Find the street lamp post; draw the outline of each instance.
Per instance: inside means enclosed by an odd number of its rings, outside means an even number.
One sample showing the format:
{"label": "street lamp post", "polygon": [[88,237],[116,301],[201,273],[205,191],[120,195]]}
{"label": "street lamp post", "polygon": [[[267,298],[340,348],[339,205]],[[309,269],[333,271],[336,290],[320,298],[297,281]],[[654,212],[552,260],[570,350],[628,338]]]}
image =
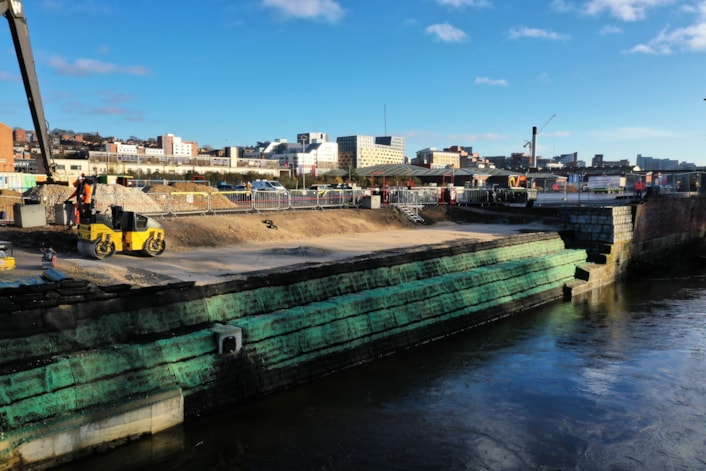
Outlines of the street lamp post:
{"label": "street lamp post", "polygon": [[303,163],[305,151],[305,140],[303,137],[301,141],[302,147],[302,163],[299,163],[299,168],[301,168],[302,174],[302,185],[303,185],[302,189],[304,190],[306,189],[305,178],[305,168]]}

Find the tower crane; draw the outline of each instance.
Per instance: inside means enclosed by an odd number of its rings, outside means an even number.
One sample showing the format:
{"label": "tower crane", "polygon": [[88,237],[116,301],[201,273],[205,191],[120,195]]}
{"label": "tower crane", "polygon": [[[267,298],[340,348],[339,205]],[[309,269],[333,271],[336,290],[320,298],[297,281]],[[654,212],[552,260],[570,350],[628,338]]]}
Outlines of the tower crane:
{"label": "tower crane", "polygon": [[544,129],[556,116],[556,114],[554,114],[548,118],[538,131],[536,125],[532,129],[532,139],[531,144],[529,141],[525,143],[525,148],[528,144],[530,147],[530,152],[531,156],[530,163],[530,167],[537,167],[536,156],[536,136],[541,133]]}

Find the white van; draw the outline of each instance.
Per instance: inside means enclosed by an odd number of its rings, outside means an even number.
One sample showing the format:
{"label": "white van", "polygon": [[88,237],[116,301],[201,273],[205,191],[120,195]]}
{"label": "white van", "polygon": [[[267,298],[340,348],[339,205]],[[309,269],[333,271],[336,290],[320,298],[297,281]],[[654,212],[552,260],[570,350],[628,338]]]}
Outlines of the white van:
{"label": "white van", "polygon": [[256,180],[252,182],[252,186],[251,190],[256,191],[264,191],[287,192],[286,188],[282,186],[280,182],[272,180]]}

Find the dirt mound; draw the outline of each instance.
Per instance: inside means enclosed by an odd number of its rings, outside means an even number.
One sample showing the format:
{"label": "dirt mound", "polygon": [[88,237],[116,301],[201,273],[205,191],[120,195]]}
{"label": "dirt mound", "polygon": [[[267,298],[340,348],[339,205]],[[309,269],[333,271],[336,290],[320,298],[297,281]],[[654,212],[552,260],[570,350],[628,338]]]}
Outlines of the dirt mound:
{"label": "dirt mound", "polygon": [[410,227],[411,223],[399,212],[389,207],[378,210],[349,209],[309,210],[269,213],[174,217],[157,219],[165,229],[169,250],[179,251],[195,247],[213,247],[233,245],[249,242],[276,241],[285,241],[335,235],[353,235],[360,233],[390,230]]}
{"label": "dirt mound", "polygon": [[[196,252],[199,248],[232,247],[236,250],[239,244],[258,242],[296,242],[296,248],[278,248],[276,244],[270,249],[276,254],[283,257],[306,254],[312,256],[317,255],[307,241],[326,236],[344,236],[341,240],[343,250],[347,242],[359,234],[411,228],[415,225],[396,209],[387,207],[378,210],[352,209],[305,210],[258,213],[233,213],[225,215],[201,215],[155,218],[166,230],[167,252]],[[76,254],[77,238],[76,229],[57,225],[49,225],[41,227],[23,228],[12,226],[0,228],[0,238],[12,241],[17,248],[39,255],[39,247],[50,246],[59,253],[58,269],[68,276],[88,280],[101,285],[128,283],[141,286],[159,284],[165,281],[147,268],[127,270],[113,266],[110,261],[105,262],[110,268],[79,265],[69,261],[64,257],[69,254]],[[440,222],[446,212],[446,208],[430,208],[419,213],[431,223]],[[38,269],[18,270],[6,274],[5,279],[14,279],[37,274]]]}
{"label": "dirt mound", "polygon": [[[411,223],[399,212],[389,207],[378,210],[351,209],[305,210],[270,213],[184,216],[154,218],[165,228],[168,251],[181,251],[201,247],[218,247],[250,242],[273,241],[286,241],[332,235],[354,235],[358,233],[381,231],[410,227]],[[12,241],[17,247],[35,250],[44,245],[50,246],[61,252],[75,252],[77,240],[76,230],[64,226],[48,225],[40,227],[22,228],[11,226],[3,228],[1,239]]]}

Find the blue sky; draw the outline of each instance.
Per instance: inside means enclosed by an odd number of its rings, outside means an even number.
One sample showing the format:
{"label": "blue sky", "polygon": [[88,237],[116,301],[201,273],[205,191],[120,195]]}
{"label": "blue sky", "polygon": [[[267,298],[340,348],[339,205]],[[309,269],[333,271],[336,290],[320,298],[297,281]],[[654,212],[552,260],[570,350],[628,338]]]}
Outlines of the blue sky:
{"label": "blue sky", "polygon": [[[545,157],[574,152],[589,164],[594,154],[603,153],[606,160],[636,159],[636,154],[706,164],[706,0],[238,0],[204,0],[196,2],[167,2],[163,0],[25,0],[24,4],[46,113],[51,128],[146,139],[169,133],[216,148],[283,138],[294,141],[298,132],[327,132],[330,138],[355,134],[404,136],[408,157],[424,147],[473,146],[483,157],[527,151],[533,125],[542,129],[537,139],[537,154]],[[8,28],[0,34],[0,121],[11,127],[33,128]]]}

